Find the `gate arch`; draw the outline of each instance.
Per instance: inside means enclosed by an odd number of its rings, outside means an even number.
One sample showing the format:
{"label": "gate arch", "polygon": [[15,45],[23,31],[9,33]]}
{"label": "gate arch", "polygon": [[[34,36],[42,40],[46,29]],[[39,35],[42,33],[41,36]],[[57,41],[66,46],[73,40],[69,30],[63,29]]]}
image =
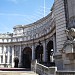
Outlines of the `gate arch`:
{"label": "gate arch", "polygon": [[25,47],[22,52],[22,67],[25,68],[31,68],[31,64],[32,54],[32,49],[29,47]]}
{"label": "gate arch", "polygon": [[47,52],[48,56],[47,59],[48,57],[47,61],[50,62],[51,62],[51,60],[50,56],[52,56],[53,52],[53,42],[54,41],[50,40],[47,45]]}

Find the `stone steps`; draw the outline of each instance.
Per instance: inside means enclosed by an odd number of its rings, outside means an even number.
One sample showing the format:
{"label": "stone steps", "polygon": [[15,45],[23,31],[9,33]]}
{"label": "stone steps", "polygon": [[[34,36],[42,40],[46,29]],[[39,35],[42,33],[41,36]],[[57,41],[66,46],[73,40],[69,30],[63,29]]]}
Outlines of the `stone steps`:
{"label": "stone steps", "polygon": [[31,71],[0,71],[0,75],[39,75]]}

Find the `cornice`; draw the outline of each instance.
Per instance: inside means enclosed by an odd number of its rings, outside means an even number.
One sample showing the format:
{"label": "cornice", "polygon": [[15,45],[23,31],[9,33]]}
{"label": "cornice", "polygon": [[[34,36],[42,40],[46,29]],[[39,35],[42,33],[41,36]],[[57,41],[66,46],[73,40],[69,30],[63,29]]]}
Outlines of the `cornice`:
{"label": "cornice", "polygon": [[[0,42],[0,44],[4,44],[2,45],[6,44],[5,45],[11,44],[13,45],[17,45],[20,44],[18,45],[23,44],[32,44],[34,39],[34,43],[37,43],[39,40],[42,41],[49,38],[50,37],[56,32],[55,28],[56,29],[55,25],[50,32],[40,37],[33,39],[25,41],[12,42]],[[45,38],[46,39],[44,39],[44,38]]]}

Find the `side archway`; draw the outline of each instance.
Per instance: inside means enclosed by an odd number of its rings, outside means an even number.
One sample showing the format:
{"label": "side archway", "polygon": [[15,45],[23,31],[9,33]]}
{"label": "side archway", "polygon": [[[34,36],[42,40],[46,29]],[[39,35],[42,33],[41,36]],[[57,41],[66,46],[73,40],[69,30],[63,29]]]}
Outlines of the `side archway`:
{"label": "side archway", "polygon": [[51,62],[52,58],[51,60],[51,56],[53,55],[53,42],[54,41],[50,40],[47,45],[47,57],[48,55],[47,59],[48,57],[47,61],[50,62]]}
{"label": "side archway", "polygon": [[22,52],[22,67],[25,68],[31,68],[31,64],[32,54],[32,49],[29,47],[25,47]]}

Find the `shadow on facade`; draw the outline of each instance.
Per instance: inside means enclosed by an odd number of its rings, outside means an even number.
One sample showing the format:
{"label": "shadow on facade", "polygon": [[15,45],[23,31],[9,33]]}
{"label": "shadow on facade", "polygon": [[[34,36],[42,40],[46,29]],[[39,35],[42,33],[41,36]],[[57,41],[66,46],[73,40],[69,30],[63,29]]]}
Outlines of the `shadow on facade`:
{"label": "shadow on facade", "polygon": [[22,52],[22,58],[21,56],[22,62],[21,60],[22,64],[22,68],[31,68],[31,63],[32,53],[32,49],[29,47],[25,47]]}

